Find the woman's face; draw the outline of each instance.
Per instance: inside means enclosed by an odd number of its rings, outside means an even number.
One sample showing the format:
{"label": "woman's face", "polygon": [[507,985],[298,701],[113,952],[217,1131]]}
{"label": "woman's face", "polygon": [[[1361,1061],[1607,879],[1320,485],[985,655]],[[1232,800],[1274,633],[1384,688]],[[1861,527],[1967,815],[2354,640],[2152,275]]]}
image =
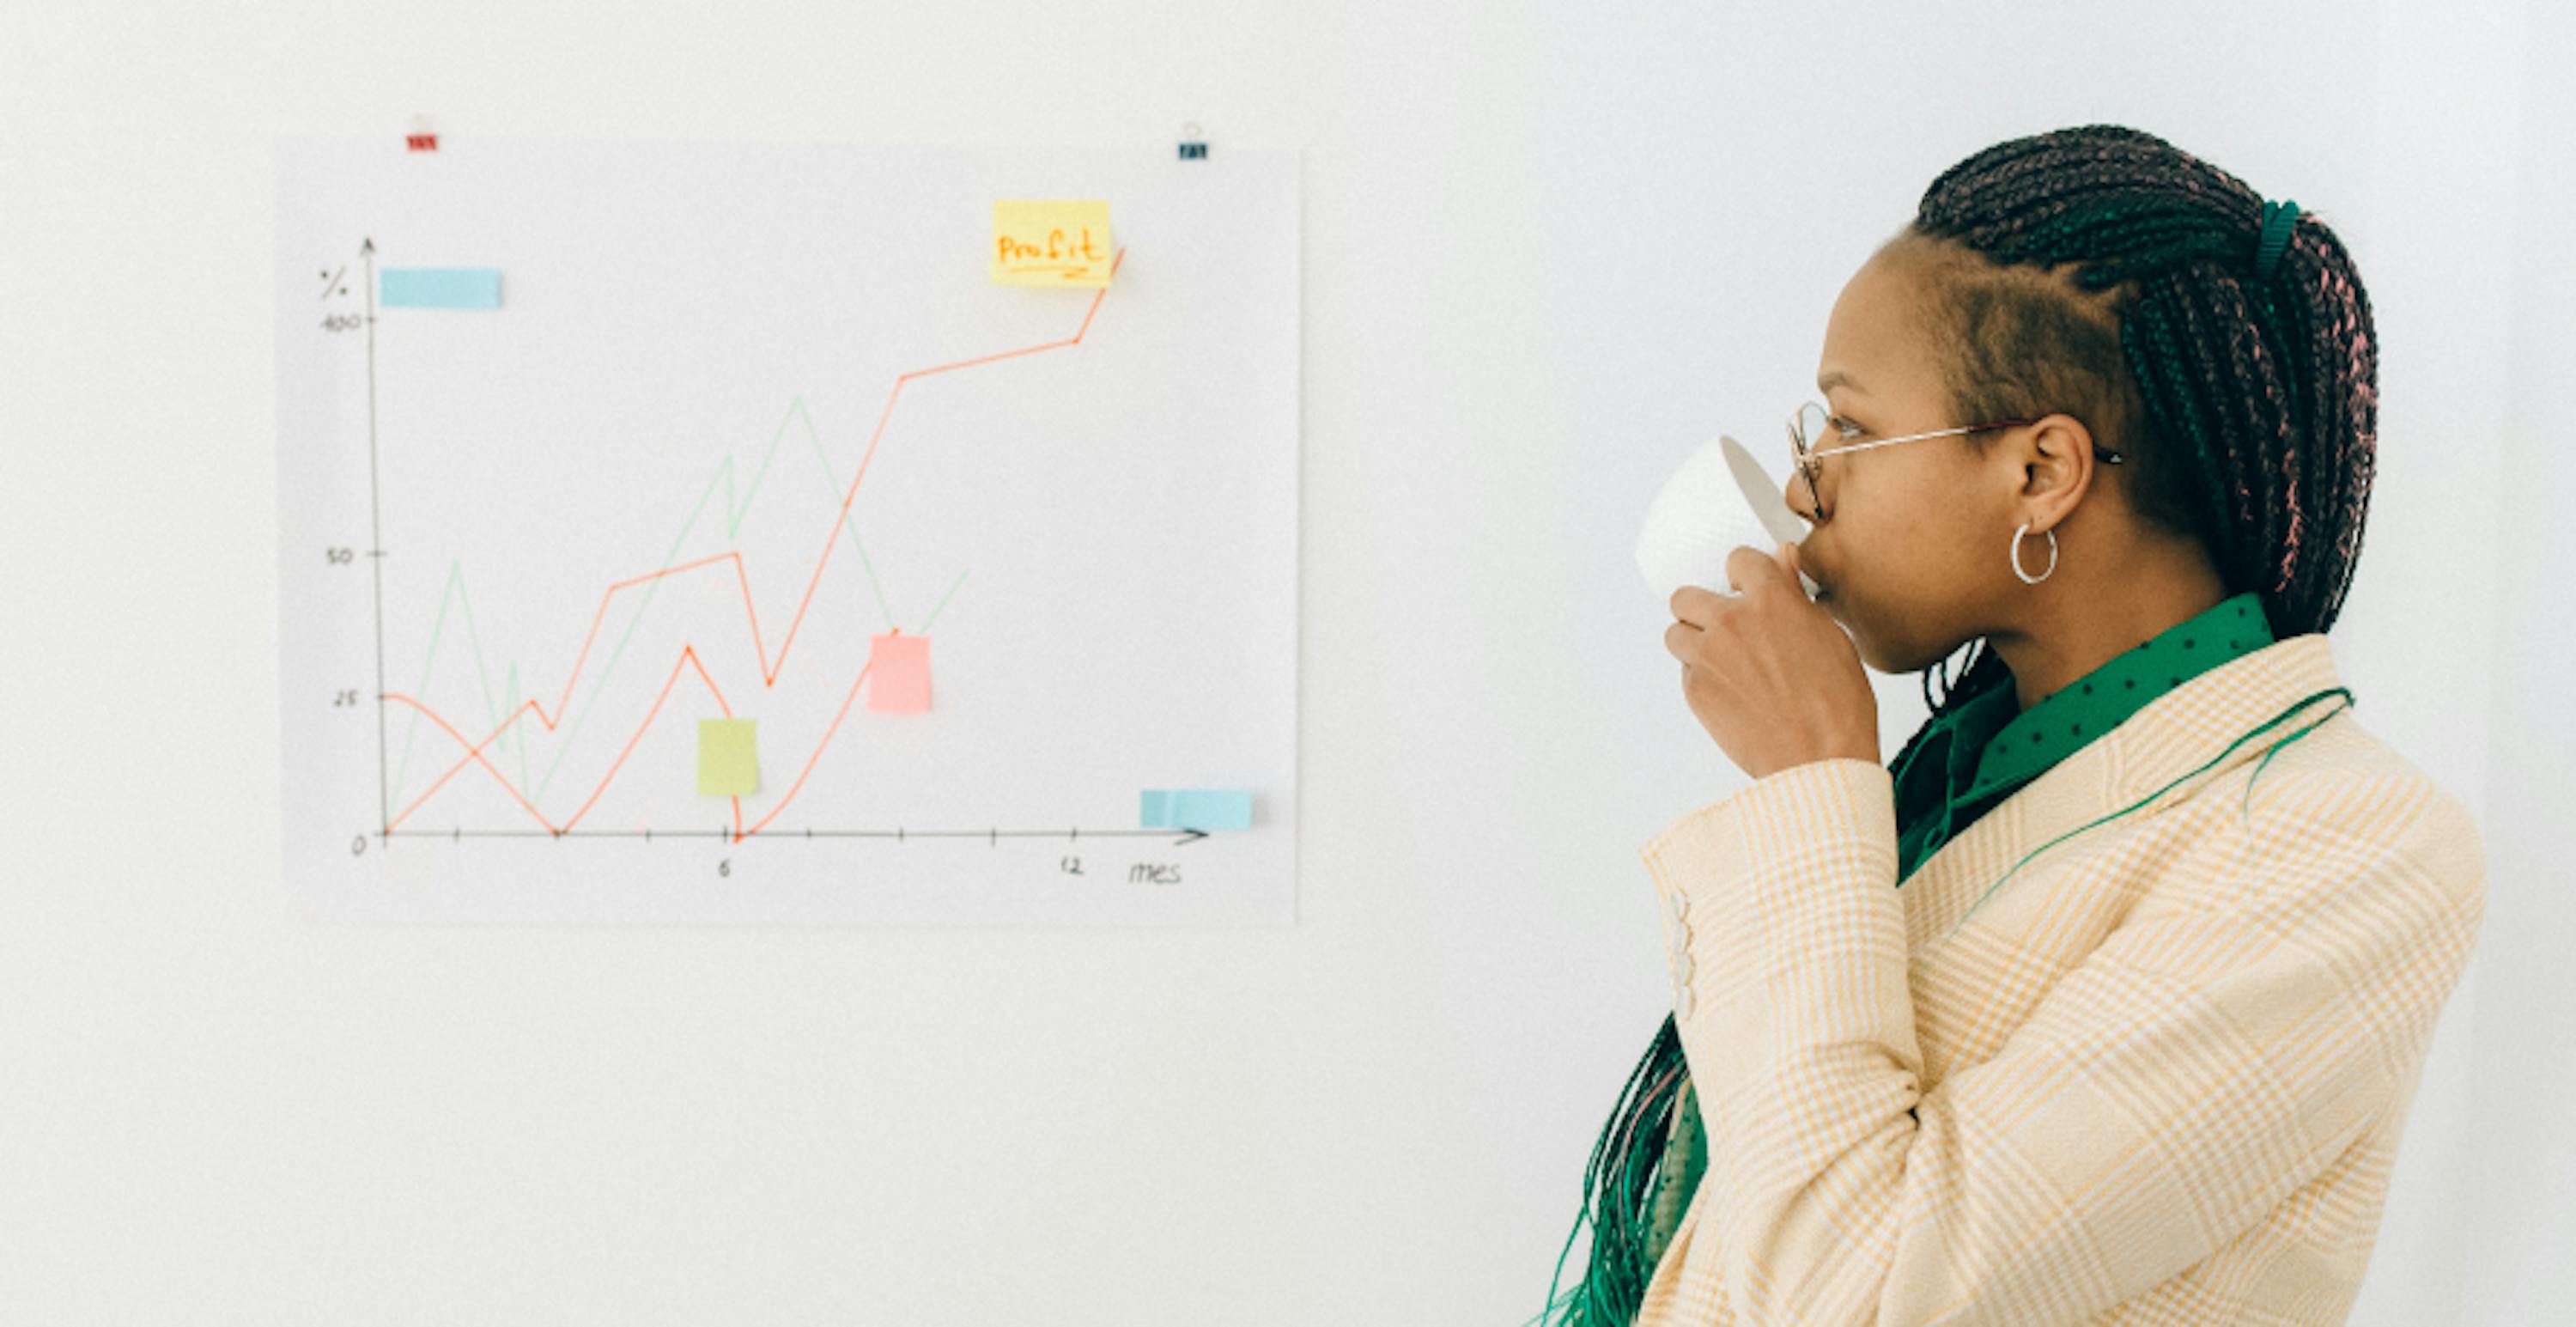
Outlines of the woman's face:
{"label": "woman's face", "polygon": [[[1818,486],[1826,516],[1801,544],[1801,566],[1823,587],[1817,601],[1851,634],[1865,663],[1884,673],[1914,672],[1933,665],[1985,630],[2014,525],[2009,501],[2020,486],[2011,448],[1997,446],[1982,460],[1963,434],[1818,458]],[[1985,422],[1953,419],[1938,370],[1935,344],[1919,305],[1920,263],[1901,249],[1883,249],[1848,282],[1831,311],[1819,365],[1819,398],[1835,419],[1818,443],[1819,449]],[[1794,511],[1813,511],[1804,479],[1793,471],[1785,492]]]}

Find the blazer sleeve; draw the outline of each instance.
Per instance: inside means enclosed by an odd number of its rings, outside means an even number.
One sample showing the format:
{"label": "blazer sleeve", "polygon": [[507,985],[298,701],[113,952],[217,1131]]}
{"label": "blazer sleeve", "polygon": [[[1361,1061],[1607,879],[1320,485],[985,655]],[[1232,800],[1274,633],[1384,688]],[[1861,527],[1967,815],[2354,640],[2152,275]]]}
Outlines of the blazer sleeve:
{"label": "blazer sleeve", "polygon": [[2013,1324],[2086,1319],[2200,1263],[2329,1164],[2383,1111],[2402,1109],[2441,1005],[2463,971],[2484,909],[2484,861],[2467,808],[2420,776],[2281,777],[2254,804],[2245,854],[2206,851],[2163,870],[2202,872],[2186,892],[2150,888],[2086,961],[2062,975],[1996,1053],[1922,1090],[1889,771],[1870,761],[1839,757],[1779,771],[1679,819],[1640,850],[1665,904],[1676,894],[1697,997],[1678,1027],[1712,1145],[1701,1184],[1701,1237],[1718,1240],[1719,1284],[1681,1287],[1699,1307],[1721,1297],[1739,1322]]}

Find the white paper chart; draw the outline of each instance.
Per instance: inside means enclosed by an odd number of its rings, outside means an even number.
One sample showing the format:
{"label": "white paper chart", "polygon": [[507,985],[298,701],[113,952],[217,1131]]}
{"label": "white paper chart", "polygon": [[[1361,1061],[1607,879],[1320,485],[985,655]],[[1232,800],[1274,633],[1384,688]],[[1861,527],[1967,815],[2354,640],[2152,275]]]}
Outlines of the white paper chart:
{"label": "white paper chart", "polygon": [[[426,151],[386,138],[278,140],[276,265],[284,856],[290,894],[306,917],[330,921],[613,924],[1276,925],[1294,922],[1300,179],[1295,153],[849,145],[449,139]],[[1107,234],[1068,237],[1109,264],[1106,286],[1005,284],[995,259],[1001,201],[1106,204]]]}

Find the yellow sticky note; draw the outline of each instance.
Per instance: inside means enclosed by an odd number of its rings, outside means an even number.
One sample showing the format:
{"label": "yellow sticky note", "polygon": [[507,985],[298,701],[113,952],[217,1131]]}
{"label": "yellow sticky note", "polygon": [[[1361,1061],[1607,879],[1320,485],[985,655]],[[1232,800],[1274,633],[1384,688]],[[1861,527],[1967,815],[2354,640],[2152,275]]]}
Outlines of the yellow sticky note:
{"label": "yellow sticky note", "polygon": [[1109,284],[1113,258],[1107,201],[997,200],[993,209],[994,227],[990,272],[994,284],[1104,287]]}
{"label": "yellow sticky note", "polygon": [[754,719],[700,719],[697,791],[700,795],[743,796],[757,792],[758,780]]}

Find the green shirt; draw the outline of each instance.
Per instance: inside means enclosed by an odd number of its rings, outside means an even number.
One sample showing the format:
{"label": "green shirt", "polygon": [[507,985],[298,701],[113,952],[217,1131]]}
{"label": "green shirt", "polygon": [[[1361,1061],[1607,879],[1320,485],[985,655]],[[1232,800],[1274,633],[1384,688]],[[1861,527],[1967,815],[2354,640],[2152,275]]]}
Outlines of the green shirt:
{"label": "green shirt", "polygon": [[[2010,678],[1934,719],[1925,735],[1893,772],[1900,855],[1898,886],[1940,846],[2018,789],[2197,674],[2275,643],[2257,592],[2237,594],[2143,642],[2023,711]],[[1707,1141],[1694,1087],[1685,1080],[1666,1153],[1657,1168],[1646,1243],[1648,1266],[1659,1260],[1705,1168]]]}
{"label": "green shirt", "polygon": [[2225,600],[2117,656],[2023,712],[2010,682],[1969,698],[1936,721],[1894,775],[1900,856],[1899,885],[1935,850],[2012,793],[2156,699],[2198,674],[2275,643],[2257,593],[2249,591]]}

